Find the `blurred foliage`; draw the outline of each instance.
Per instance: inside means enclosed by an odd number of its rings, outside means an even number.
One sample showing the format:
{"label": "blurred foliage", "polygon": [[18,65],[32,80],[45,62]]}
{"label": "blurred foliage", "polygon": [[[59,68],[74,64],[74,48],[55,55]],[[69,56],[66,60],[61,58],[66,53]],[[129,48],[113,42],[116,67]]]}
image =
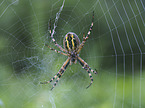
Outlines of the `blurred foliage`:
{"label": "blurred foliage", "polygon": [[[65,60],[66,58],[48,49],[44,44],[47,43],[52,47],[57,49],[51,41],[48,32],[48,22],[51,17],[52,21],[52,25],[55,21],[55,17],[62,4],[62,0],[15,0],[1,0],[0,3],[0,74],[0,108],[51,108],[59,107],[60,108],[108,108],[118,108],[145,107],[145,92],[144,81],[145,77],[143,73],[144,70],[145,52],[144,42],[145,28],[141,18],[143,17],[143,22],[145,16],[144,5],[144,1],[130,1],[130,2],[123,0],[92,0],[91,2],[87,0],[66,0],[65,5],[58,21],[55,35],[54,36],[58,43],[62,45],[63,38],[66,33],[70,31],[75,32],[80,38],[82,41],[83,33],[87,34],[90,24],[91,24],[92,12],[95,11],[95,16],[94,27],[91,35],[80,54],[80,55],[93,69],[97,69],[99,73],[97,76],[93,74],[94,81],[93,85],[88,89],[84,88],[89,84],[90,80],[86,71],[82,69],[78,62],[77,65],[69,66],[58,85],[53,91],[49,91],[52,85],[40,85],[39,82],[44,80],[48,80],[56,74]],[[120,5],[123,1],[124,8]],[[120,18],[119,13],[120,13],[122,20]]]}

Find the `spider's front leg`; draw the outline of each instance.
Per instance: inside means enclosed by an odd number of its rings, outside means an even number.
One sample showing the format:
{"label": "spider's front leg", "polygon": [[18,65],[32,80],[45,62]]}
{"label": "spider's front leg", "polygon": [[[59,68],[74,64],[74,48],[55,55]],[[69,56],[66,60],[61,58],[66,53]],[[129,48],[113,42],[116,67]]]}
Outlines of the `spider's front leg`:
{"label": "spider's front leg", "polygon": [[57,79],[54,84],[52,88],[51,87],[51,91],[56,85],[60,78],[63,74],[65,71],[67,67],[70,63],[70,56],[64,63],[58,73],[50,80],[46,82],[40,82],[40,84],[46,84],[51,82],[55,79],[57,78]]}
{"label": "spider's front leg", "polygon": [[77,52],[77,54],[80,52],[84,45],[86,41],[89,37],[91,33],[94,23],[94,12],[93,10],[92,22],[89,30],[86,37],[85,36],[84,32],[83,35],[83,40],[81,44],[79,46]]}
{"label": "spider's front leg", "polygon": [[97,74],[97,71],[92,70],[89,66],[82,58],[78,57],[77,59],[78,61],[88,73],[91,80],[91,84],[90,82],[89,86],[86,87],[89,88],[93,82],[93,78],[90,72],[90,71],[94,73],[95,74]]}
{"label": "spider's front leg", "polygon": [[59,45],[56,41],[53,36],[54,32],[54,29],[52,34],[51,25],[51,20],[50,18],[49,25],[49,33],[52,40],[56,47],[57,46],[61,51],[66,52],[68,52],[66,50]]}

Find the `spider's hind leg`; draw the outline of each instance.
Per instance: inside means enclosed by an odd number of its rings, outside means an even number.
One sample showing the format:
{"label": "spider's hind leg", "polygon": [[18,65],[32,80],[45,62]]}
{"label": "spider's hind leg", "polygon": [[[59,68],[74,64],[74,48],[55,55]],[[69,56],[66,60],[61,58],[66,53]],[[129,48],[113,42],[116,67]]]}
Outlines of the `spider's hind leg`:
{"label": "spider's hind leg", "polygon": [[50,80],[46,82],[40,82],[40,84],[46,84],[51,82],[55,79],[57,78],[57,79],[53,85],[54,86],[50,89],[52,90],[56,85],[60,78],[64,73],[66,69],[70,62],[70,58],[68,58],[64,63],[58,73]]}
{"label": "spider's hind leg", "polygon": [[87,89],[88,88],[92,85],[93,81],[93,78],[90,72],[90,71],[95,74],[97,74],[97,71],[92,70],[89,66],[82,58],[78,57],[77,59],[78,61],[88,73],[91,80],[91,82],[88,87],[87,85]]}
{"label": "spider's hind leg", "polygon": [[92,69],[91,68],[82,58],[78,57],[77,59],[80,64],[82,65],[85,70],[87,69],[88,70],[95,74],[98,74],[97,70],[95,68],[95,71]]}
{"label": "spider's hind leg", "polygon": [[60,70],[59,71],[60,74],[59,74],[57,79],[53,85],[53,88],[52,86],[51,90],[55,87],[58,82],[60,78],[64,73],[67,67],[70,63],[70,58],[68,58],[64,63]]}
{"label": "spider's hind leg", "polygon": [[93,82],[93,78],[88,68],[87,70],[87,67],[83,67],[88,73],[91,80],[91,82],[86,88],[86,89],[90,87],[91,86]]}

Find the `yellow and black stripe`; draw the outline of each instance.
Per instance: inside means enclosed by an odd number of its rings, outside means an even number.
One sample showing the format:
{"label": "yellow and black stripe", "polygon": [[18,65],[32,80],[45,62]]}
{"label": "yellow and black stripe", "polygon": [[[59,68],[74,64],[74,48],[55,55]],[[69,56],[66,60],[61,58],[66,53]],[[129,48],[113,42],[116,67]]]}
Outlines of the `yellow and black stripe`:
{"label": "yellow and black stripe", "polygon": [[73,51],[79,46],[80,42],[79,38],[78,37],[75,33],[69,32],[69,34],[68,32],[64,38],[64,48],[68,51]]}

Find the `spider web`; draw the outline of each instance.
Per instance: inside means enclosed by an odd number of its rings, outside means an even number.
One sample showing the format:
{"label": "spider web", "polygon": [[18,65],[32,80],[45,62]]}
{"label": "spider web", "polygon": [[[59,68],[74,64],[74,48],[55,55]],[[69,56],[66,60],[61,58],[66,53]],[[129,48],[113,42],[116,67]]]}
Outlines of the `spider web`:
{"label": "spider web", "polygon": [[[0,0],[0,106],[3,108],[11,107],[27,108],[46,108],[50,107],[55,108],[78,108],[82,107],[91,108],[144,108],[145,92],[144,82],[145,82],[144,70],[145,52],[145,0],[92,0],[91,2],[87,0],[75,0],[71,1],[67,0],[22,0],[24,1],[16,0]],[[40,81],[46,81],[52,78],[58,71],[67,58],[50,50],[45,45],[46,43],[53,48],[58,49],[51,40],[48,29],[48,22],[51,17],[52,33],[58,44],[63,45],[63,38],[67,32],[75,32],[79,37],[82,42],[83,33],[87,34],[91,24],[92,14],[93,10],[95,14],[94,26],[90,36],[80,54],[80,57],[84,59],[92,69],[98,69],[98,75],[92,74],[94,81],[91,87],[87,89],[85,89],[90,82],[88,74],[81,66],[79,63],[69,66],[68,67],[56,86],[52,92],[50,90],[54,82],[50,84],[44,85],[39,84]]]}

